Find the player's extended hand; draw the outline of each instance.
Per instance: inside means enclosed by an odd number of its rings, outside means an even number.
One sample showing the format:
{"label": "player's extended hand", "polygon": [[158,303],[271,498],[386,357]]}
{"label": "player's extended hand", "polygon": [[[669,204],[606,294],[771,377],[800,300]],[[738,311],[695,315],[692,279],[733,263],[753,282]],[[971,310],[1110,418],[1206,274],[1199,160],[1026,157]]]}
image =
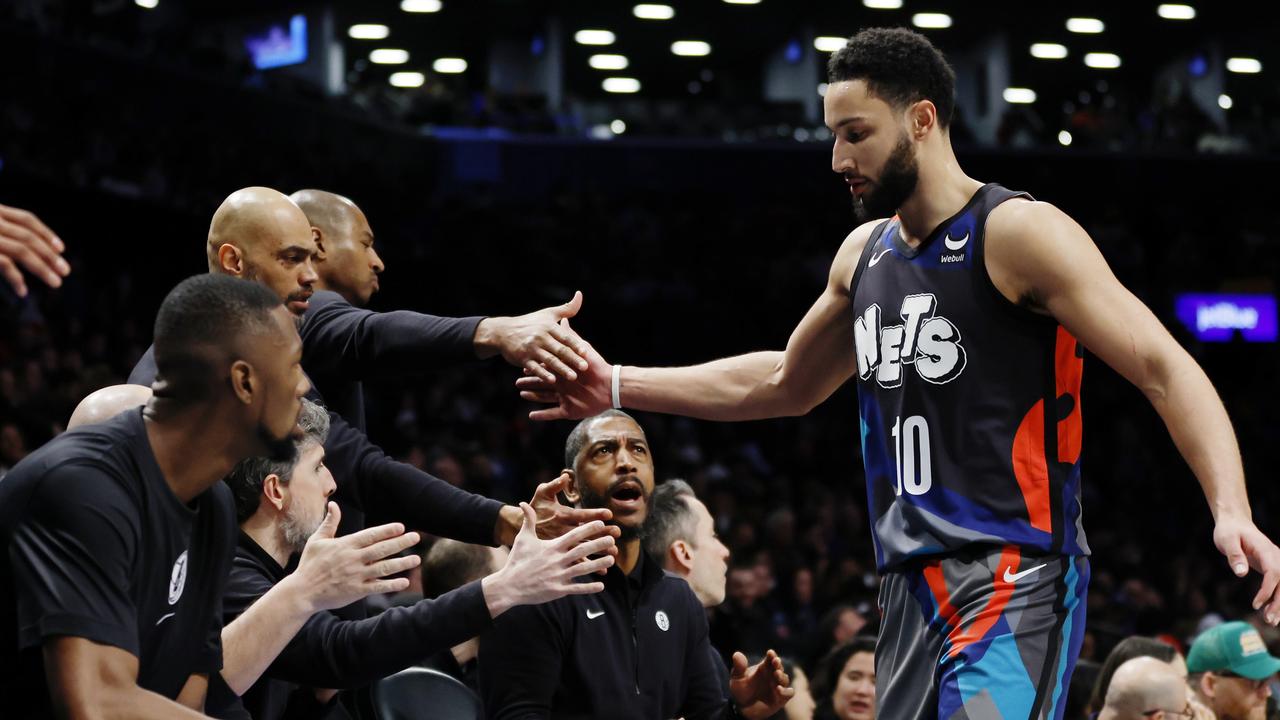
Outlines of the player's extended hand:
{"label": "player's extended hand", "polygon": [[0,205],[0,273],[20,297],[26,297],[27,288],[20,269],[20,265],[52,287],[60,287],[63,278],[70,273],[70,267],[60,254],[66,249],[64,243],[37,217],[26,210]]}
{"label": "player's extended hand", "polygon": [[539,485],[530,501],[537,518],[536,530],[539,538],[552,539],[565,534],[585,523],[596,521],[606,521],[612,519],[612,512],[606,508],[576,508],[559,502],[558,496],[568,488],[573,481],[568,471],[561,473],[556,479]]}
{"label": "player's extended hand", "polygon": [[761,720],[778,712],[796,692],[790,685],[790,677],[785,673],[781,660],[773,650],[769,650],[764,658],[754,666],[748,667],[747,657],[742,652],[735,652],[732,658],[732,665],[729,686],[731,698],[742,716],[751,720]]}
{"label": "player's extended hand", "polygon": [[582,293],[578,291],[569,302],[519,316],[486,318],[477,326],[475,342],[483,358],[498,353],[509,363],[549,382],[555,382],[558,376],[571,381],[577,379],[577,373],[587,369],[586,342],[561,321],[576,315],[582,306]]}
{"label": "player's extended hand", "polygon": [[532,506],[521,502],[520,507],[526,520],[514,543],[503,569],[482,579],[482,589],[492,617],[496,617],[513,606],[544,603],[569,595],[597,593],[604,589],[603,582],[578,583],[574,578],[605,570],[615,562],[609,551],[615,545],[613,528],[598,520],[585,524],[557,538],[548,540],[539,538],[536,531],[537,519]]}
{"label": "player's extended hand", "polygon": [[1261,609],[1268,623],[1275,626],[1280,620],[1280,548],[1262,533],[1250,519],[1220,519],[1216,524],[1213,535],[1215,544],[1226,558],[1234,573],[1239,577],[1245,577],[1250,567],[1262,575],[1261,586],[1253,601],[1254,610]]}
{"label": "player's extended hand", "polygon": [[417,566],[421,559],[415,554],[404,557],[391,557],[418,543],[419,535],[415,532],[406,533],[403,524],[392,523],[371,528],[335,539],[341,513],[336,503],[329,502],[325,518],[308,540],[296,570],[289,578],[296,578],[314,612],[342,607],[372,594],[395,592],[407,589],[409,582],[406,578],[381,579]]}
{"label": "player's extended hand", "polygon": [[[589,343],[583,342],[588,367],[573,381],[559,379],[549,380],[542,374],[535,374],[526,368],[526,376],[518,379],[516,384],[522,399],[556,406],[530,412],[529,417],[534,420],[580,419],[593,416],[612,407],[612,367]],[[569,324],[567,319],[560,323],[567,329]]]}

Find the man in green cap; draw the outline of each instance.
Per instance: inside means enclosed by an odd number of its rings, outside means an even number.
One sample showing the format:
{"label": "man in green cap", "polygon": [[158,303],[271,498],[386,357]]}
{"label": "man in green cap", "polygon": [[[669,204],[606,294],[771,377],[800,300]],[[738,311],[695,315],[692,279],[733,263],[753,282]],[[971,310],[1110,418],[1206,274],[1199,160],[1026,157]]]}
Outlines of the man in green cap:
{"label": "man in green cap", "polygon": [[1246,622],[1234,621],[1218,625],[1200,634],[1193,644],[1187,657],[1188,679],[1199,700],[1212,710],[1219,720],[1247,720],[1254,717],[1259,717],[1271,692],[1268,682],[1272,676],[1280,670],[1280,659],[1270,655],[1258,631]]}

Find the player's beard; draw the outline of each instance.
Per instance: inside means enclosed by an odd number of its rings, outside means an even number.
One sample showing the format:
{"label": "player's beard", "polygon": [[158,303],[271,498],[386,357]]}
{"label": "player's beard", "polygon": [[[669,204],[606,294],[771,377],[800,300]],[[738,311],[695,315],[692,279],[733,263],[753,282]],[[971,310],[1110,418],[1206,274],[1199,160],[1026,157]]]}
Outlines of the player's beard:
{"label": "player's beard", "polygon": [[[597,494],[585,487],[579,487],[580,494],[579,507],[586,509],[607,509],[609,505],[609,499],[608,494],[604,495]],[[607,520],[605,524],[617,526],[621,531],[620,542],[624,542],[643,538],[643,518],[638,526],[623,525],[616,520]],[[643,495],[647,516],[648,503],[650,494]]]}
{"label": "player's beard", "polygon": [[918,183],[918,164],[911,142],[903,132],[887,160],[878,180],[873,182],[871,188],[860,196],[855,196],[853,200],[854,210],[859,222],[867,222],[874,219],[891,217],[909,199],[914,192]]}
{"label": "player's beard", "polygon": [[290,548],[292,553],[301,553],[310,537],[316,530],[323,520],[323,514],[317,518],[309,517],[307,513],[299,508],[300,503],[292,503],[281,521],[281,529],[286,545]]}

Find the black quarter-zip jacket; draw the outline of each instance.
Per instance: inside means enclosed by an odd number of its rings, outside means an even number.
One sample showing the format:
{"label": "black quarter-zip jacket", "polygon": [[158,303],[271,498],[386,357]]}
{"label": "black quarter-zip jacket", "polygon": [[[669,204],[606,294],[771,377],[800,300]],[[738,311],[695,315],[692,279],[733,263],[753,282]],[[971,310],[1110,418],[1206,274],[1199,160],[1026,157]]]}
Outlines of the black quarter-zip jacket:
{"label": "black quarter-zip jacket", "polygon": [[608,569],[601,594],[567,596],[547,604],[514,608],[498,618],[490,632],[482,636],[479,657],[479,684],[487,718],[505,720],[530,718],[646,720],[726,718],[735,716],[713,663],[705,611],[685,579],[665,573],[657,563],[643,554],[630,576],[624,576],[616,566]]}

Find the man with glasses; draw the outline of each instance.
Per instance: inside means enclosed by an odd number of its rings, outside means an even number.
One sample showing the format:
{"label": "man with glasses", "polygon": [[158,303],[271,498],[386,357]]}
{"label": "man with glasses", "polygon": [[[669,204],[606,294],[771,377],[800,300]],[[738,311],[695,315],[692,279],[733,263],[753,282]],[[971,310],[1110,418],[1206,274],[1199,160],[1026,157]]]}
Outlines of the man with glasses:
{"label": "man with glasses", "polygon": [[1247,720],[1261,715],[1271,691],[1268,681],[1280,670],[1280,659],[1270,655],[1258,631],[1244,622],[1237,621],[1220,624],[1202,633],[1194,642],[1187,657],[1189,675],[1188,680],[1199,699],[1214,712],[1218,720]]}
{"label": "man with glasses", "polygon": [[1143,656],[1126,661],[1115,672],[1107,692],[1104,706],[1098,716],[1098,720],[1193,720],[1196,716],[1189,698],[1190,694],[1186,683],[1169,664],[1152,657]]}

